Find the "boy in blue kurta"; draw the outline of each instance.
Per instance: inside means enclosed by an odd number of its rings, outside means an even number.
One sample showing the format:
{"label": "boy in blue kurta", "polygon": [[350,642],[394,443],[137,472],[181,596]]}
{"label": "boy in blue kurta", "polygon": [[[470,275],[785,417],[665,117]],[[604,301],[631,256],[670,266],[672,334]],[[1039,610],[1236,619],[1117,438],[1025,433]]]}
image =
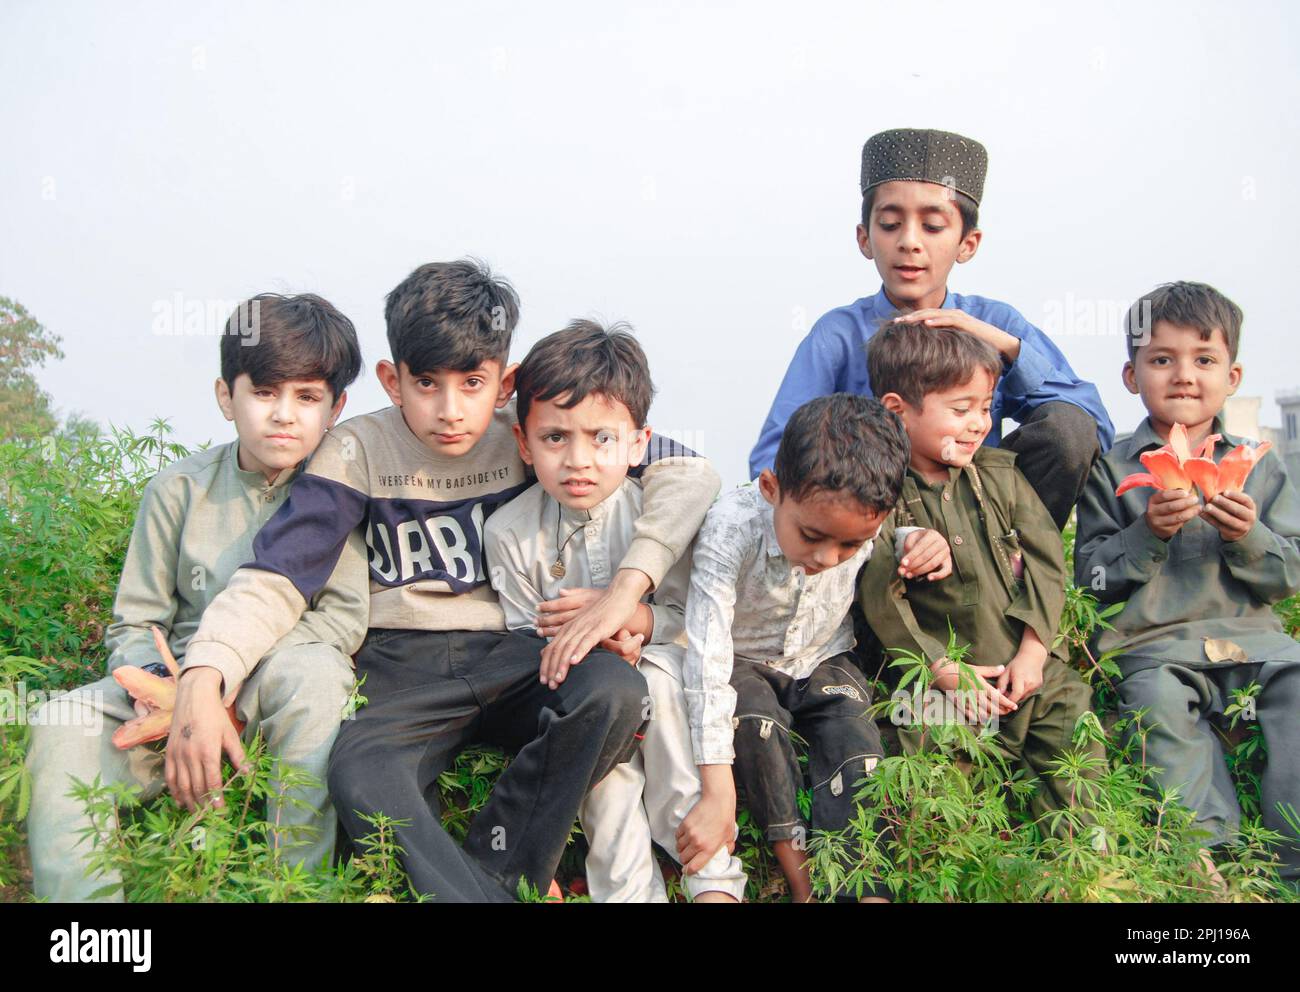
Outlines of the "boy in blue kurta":
{"label": "boy in blue kurta", "polygon": [[[874,262],[884,284],[877,293],[831,311],[819,319],[795,353],[750,458],[751,478],[771,466],[784,425],[795,409],[812,398],[841,391],[873,396],[865,359],[865,344],[881,323],[905,312],[910,320],[969,332],[994,347],[1004,362],[992,409],[993,426],[986,443],[1016,452],[1018,465],[1060,528],[1065,523],[1098,453],[1108,450],[1115,433],[1094,385],[1080,380],[1052,340],[1009,305],[983,297],[957,295],[946,290],[951,266],[973,259],[981,239],[977,213],[987,167],[987,153],[981,144],[956,134],[933,130],[899,129],[875,134],[864,146],[861,172],[862,216],[856,233],[861,254]],[[1001,438],[1001,421],[1005,416],[1017,422],[1020,428]]]}

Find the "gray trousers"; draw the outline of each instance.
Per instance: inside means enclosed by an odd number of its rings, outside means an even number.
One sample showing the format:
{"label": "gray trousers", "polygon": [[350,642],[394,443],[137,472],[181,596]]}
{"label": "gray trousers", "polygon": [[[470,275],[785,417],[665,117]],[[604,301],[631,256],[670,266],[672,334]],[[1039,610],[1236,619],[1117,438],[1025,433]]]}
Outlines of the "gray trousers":
{"label": "gray trousers", "polygon": [[[94,891],[121,879],[114,873],[87,878],[92,848],[80,833],[92,823],[81,803],[68,795],[72,779],[139,786],[147,802],[165,789],[163,740],[122,751],[111,742],[112,732],[136,715],[130,697],[111,676],[49,701],[35,713],[27,762],[34,782],[28,828],[35,897],[54,902],[86,902]],[[350,660],[331,645],[312,643],[279,648],[263,659],[241,688],[236,700],[236,712],[246,723],[245,740],[260,731],[270,753],[325,783],[328,756],[354,681]],[[287,861],[313,867],[332,855],[337,821],[324,784],[289,794],[306,805],[287,802],[277,811],[273,802],[268,816],[286,826],[313,828],[285,851]],[[120,890],[108,901],[122,901]]]}
{"label": "gray trousers", "polygon": [[[1232,701],[1231,692],[1257,680],[1261,686],[1255,713],[1267,743],[1268,757],[1262,777],[1262,824],[1292,839],[1297,835],[1277,811],[1277,803],[1288,804],[1300,815],[1300,662],[1268,660],[1202,670],[1170,664],[1135,672],[1118,684],[1121,714],[1132,719],[1137,709],[1148,709],[1140,724],[1147,732],[1144,754],[1135,744],[1134,757],[1160,769],[1151,775],[1161,790],[1178,789],[1181,803],[1196,813],[1195,825],[1211,834],[1206,846],[1225,843],[1238,828],[1241,814],[1218,734],[1213,725]],[[1293,842],[1279,850],[1284,878],[1300,879],[1300,846]],[[1138,732],[1130,727],[1130,737]]]}

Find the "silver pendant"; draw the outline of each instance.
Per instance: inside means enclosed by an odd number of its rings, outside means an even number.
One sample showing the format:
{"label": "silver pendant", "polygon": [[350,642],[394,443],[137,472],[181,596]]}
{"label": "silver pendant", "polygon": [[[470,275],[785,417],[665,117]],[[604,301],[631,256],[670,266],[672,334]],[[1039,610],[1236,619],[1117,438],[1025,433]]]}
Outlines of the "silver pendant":
{"label": "silver pendant", "polygon": [[566,573],[566,567],[562,562],[557,560],[549,569],[551,575],[557,579],[562,579]]}

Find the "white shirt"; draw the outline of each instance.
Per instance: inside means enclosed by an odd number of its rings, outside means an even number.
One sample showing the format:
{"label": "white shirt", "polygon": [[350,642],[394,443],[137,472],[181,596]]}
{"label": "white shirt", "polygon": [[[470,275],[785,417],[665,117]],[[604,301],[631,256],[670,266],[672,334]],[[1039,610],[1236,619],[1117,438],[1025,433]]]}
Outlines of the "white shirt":
{"label": "white shirt", "polygon": [[[769,665],[796,679],[806,678],[823,661],[853,648],[855,643],[849,609],[855,595],[858,572],[871,555],[874,541],[867,541],[850,559],[812,576],[792,565],[781,551],[774,527],[773,509],[755,485],[724,493],[708,514],[696,540],[685,615],[687,645],[683,673],[695,757],[698,764],[730,764],[734,758],[732,720],[737,696],[730,684],[734,658]],[[919,528],[898,528],[895,547],[900,551],[906,536]]]}

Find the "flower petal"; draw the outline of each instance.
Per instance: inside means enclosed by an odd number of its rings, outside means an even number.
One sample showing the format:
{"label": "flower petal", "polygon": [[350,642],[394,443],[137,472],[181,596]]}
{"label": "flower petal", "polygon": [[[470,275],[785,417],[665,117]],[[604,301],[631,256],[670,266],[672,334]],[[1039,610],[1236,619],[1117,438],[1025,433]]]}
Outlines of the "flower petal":
{"label": "flower petal", "polygon": [[1242,491],[1246,479],[1259,460],[1272,446],[1271,442],[1264,442],[1253,448],[1246,445],[1239,445],[1223,457],[1219,464],[1219,477],[1220,491]]}
{"label": "flower petal", "polygon": [[1135,473],[1123,478],[1116,490],[1116,496],[1122,495],[1129,490],[1142,487],[1152,487],[1158,489],[1164,489],[1162,481],[1151,473]]}
{"label": "flower petal", "polygon": [[176,693],[175,681],[171,679],[163,679],[134,666],[121,666],[113,672],[114,679],[135,699],[142,701],[156,709],[170,710],[174,708]]}
{"label": "flower petal", "polygon": [[1195,457],[1187,460],[1183,465],[1183,470],[1201,492],[1203,501],[1208,504],[1220,491],[1220,477],[1219,468],[1211,458]]}
{"label": "flower petal", "polygon": [[1140,459],[1145,467],[1160,480],[1164,489],[1174,489],[1191,490],[1193,484],[1182,468],[1179,459],[1171,452],[1162,449],[1141,453]]}
{"label": "flower petal", "polygon": [[1195,457],[1213,459],[1214,456],[1215,446],[1222,439],[1222,435],[1216,434],[1211,434],[1204,440],[1195,453]]}
{"label": "flower petal", "polygon": [[1192,457],[1186,427],[1179,423],[1175,423],[1170,430],[1169,439],[1169,445],[1177,458],[1178,463],[1181,464]]}
{"label": "flower petal", "polygon": [[112,743],[122,750],[169,736],[173,715],[171,710],[160,710],[152,712],[144,717],[138,717],[122,724],[112,735]]}

